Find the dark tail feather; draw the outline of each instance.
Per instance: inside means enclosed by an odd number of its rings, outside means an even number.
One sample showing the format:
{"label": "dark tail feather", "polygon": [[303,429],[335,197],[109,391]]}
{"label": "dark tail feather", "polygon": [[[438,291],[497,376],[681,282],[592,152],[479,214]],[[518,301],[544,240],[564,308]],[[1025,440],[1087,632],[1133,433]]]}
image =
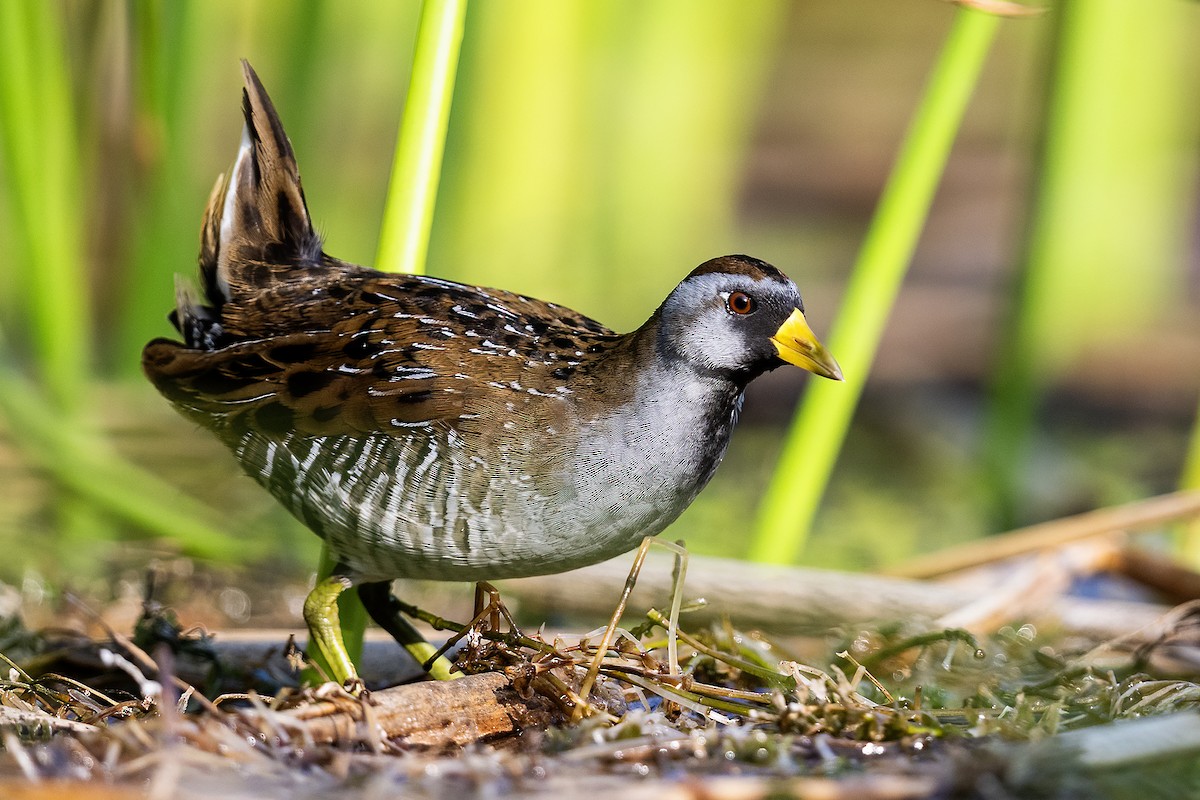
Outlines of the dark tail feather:
{"label": "dark tail feather", "polygon": [[[227,286],[223,289],[218,285],[218,276],[221,253],[221,234],[222,212],[229,183],[227,175],[223,172],[217,179],[206,205],[201,233],[201,245],[199,259],[200,276],[204,286],[205,297],[212,308],[220,308],[229,297]],[[183,299],[179,292],[177,282],[177,299]]]}
{"label": "dark tail feather", "polygon": [[228,178],[220,177],[207,206],[202,235],[200,267],[204,296],[217,312],[226,301],[267,288],[298,268],[317,266],[322,262],[322,244],[311,223],[293,151],[272,103],[253,69],[243,60],[244,83],[243,102],[245,125],[238,157]]}

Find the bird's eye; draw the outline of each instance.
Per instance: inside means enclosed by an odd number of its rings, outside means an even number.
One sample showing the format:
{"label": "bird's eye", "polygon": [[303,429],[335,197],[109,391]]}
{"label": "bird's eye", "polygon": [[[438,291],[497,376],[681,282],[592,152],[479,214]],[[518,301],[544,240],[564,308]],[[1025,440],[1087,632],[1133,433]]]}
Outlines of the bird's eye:
{"label": "bird's eye", "polygon": [[729,312],[739,315],[747,315],[753,313],[757,307],[757,302],[749,295],[743,292],[733,292],[728,296],[726,304]]}

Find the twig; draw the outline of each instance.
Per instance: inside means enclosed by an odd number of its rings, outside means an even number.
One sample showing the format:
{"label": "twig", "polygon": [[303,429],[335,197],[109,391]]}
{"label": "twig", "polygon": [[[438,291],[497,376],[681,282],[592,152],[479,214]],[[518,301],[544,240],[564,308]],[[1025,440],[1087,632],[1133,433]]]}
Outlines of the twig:
{"label": "twig", "polygon": [[[544,725],[556,714],[552,703],[533,693],[527,700],[513,688],[511,679],[503,673],[488,672],[452,681],[432,681],[395,687],[372,693],[363,701],[351,698],[321,700],[295,709],[279,712],[284,718],[306,722],[307,734],[317,743],[359,742],[365,734],[359,727],[369,717],[362,704],[370,704],[370,714],[381,736],[411,745],[428,746],[461,745],[514,733],[523,727]],[[243,719],[253,716],[243,710]]]}
{"label": "twig", "polygon": [[[792,678],[777,671],[754,664],[736,656],[721,651],[707,645],[684,631],[680,630],[675,634],[679,639],[694,649],[719,661],[760,678],[776,688],[795,689],[795,683]],[[647,611],[647,617],[657,624],[665,626],[667,622],[661,612],[653,608]]]}
{"label": "twig", "polygon": [[1132,532],[1200,516],[1200,490],[1176,492],[1041,523],[949,548],[910,560],[898,566],[884,570],[885,574],[896,577],[929,578],[1093,537],[1120,532]]}
{"label": "twig", "polygon": [[[797,567],[770,566],[692,555],[689,566],[688,594],[707,598],[709,605],[688,614],[693,624],[728,616],[740,629],[754,628],[773,633],[825,635],[833,626],[873,624],[881,621],[910,620],[934,620],[979,598],[978,589],[881,576]],[[522,609],[529,614],[553,611],[558,614],[607,615],[612,608],[610,590],[627,572],[619,563],[607,562],[571,572],[504,582],[503,591],[520,599]],[[1056,620],[1064,631],[1103,641],[1145,626],[1169,610],[1155,604],[1057,597],[1030,611],[1030,620]],[[629,602],[649,608],[670,586],[661,569],[645,569]]]}
{"label": "twig", "polygon": [[[619,600],[605,629],[593,660],[580,687],[579,695],[586,701],[594,684],[606,653],[615,633],[650,547],[654,537],[645,537],[636,552],[633,564],[629,571]],[[573,721],[578,721],[586,711],[585,706],[577,706],[573,715]]]}

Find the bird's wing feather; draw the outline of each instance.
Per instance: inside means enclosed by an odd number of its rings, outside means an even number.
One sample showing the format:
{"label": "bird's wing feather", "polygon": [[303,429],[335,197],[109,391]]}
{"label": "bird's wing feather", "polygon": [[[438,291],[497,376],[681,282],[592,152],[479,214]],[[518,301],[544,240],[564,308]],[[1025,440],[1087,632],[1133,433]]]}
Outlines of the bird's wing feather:
{"label": "bird's wing feather", "polygon": [[161,339],[150,344],[143,357],[146,371],[157,387],[179,407],[209,427],[231,432],[253,430],[279,435],[289,432],[318,435],[390,432],[401,436],[413,426],[437,423],[455,425],[471,417],[474,398],[510,394],[526,398],[534,386],[537,397],[549,396],[571,377],[577,357],[595,340],[610,338],[611,332],[577,312],[507,292],[479,289],[436,279],[390,275],[363,270],[326,281],[294,281],[260,293],[243,304],[226,303],[222,322],[233,343],[208,352]]}

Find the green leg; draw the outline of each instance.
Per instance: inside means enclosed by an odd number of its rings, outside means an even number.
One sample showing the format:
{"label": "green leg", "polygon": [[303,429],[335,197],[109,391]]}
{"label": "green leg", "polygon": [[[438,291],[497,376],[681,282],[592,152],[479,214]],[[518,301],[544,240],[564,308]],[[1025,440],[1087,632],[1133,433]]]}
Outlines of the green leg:
{"label": "green leg", "polygon": [[310,650],[316,650],[310,656],[324,661],[332,680],[344,686],[350,681],[355,685],[361,685],[355,667],[348,654],[343,640],[338,613],[338,597],[351,586],[350,580],[344,576],[334,575],[319,582],[306,597],[303,610],[303,615],[310,632]]}
{"label": "green leg", "polygon": [[390,591],[390,581],[360,584],[358,588],[359,597],[373,620],[383,628],[414,657],[435,680],[451,680],[462,676],[445,656],[437,656],[437,649],[422,637],[405,617],[399,603]]}

